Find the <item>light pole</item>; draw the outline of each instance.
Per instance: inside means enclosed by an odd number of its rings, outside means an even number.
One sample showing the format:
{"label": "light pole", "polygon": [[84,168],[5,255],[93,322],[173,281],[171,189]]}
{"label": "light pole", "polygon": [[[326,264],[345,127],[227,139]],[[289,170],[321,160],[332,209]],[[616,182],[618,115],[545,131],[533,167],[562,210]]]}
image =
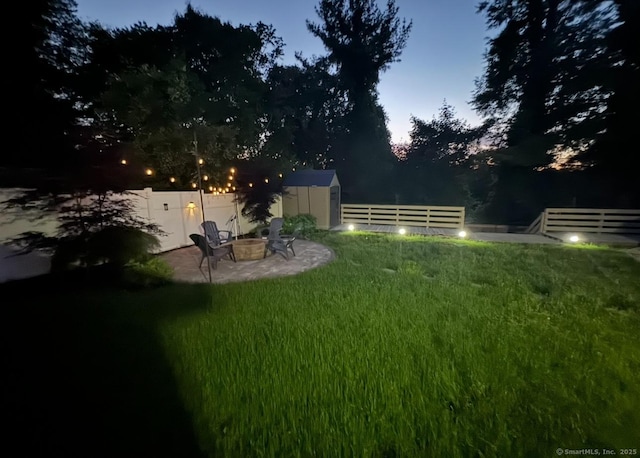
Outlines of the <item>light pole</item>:
{"label": "light pole", "polygon": [[[197,172],[198,178],[198,184],[201,207],[202,220],[203,224],[206,220],[203,195],[202,184],[202,178],[201,167],[204,162],[203,159],[198,157],[198,148],[197,137],[196,132],[194,127],[194,151],[193,153],[196,159]],[[207,255],[207,261],[208,275],[209,283],[212,283],[212,275],[211,268],[210,257],[211,256]],[[209,249],[209,243],[207,238],[206,229],[204,234],[207,253],[208,255]]]}

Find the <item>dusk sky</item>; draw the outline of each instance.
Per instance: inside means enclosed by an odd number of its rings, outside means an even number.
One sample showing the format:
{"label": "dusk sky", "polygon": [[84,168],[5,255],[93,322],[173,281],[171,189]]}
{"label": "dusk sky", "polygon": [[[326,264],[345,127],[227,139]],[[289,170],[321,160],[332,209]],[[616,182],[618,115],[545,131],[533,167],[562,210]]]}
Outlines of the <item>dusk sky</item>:
{"label": "dusk sky", "polygon": [[[455,108],[458,116],[475,126],[481,120],[468,104],[474,88],[474,79],[482,74],[484,53],[487,33],[483,17],[476,13],[477,0],[396,0],[400,16],[414,22],[407,45],[400,58],[401,62],[394,63],[382,76],[378,88],[380,101],[388,116],[388,126],[394,142],[408,141],[411,126],[410,117],[414,116],[427,121],[437,114],[444,100]],[[272,25],[285,43],[283,64],[295,63],[294,53],[300,51],[305,57],[326,54],[320,40],[307,31],[305,20],[320,21],[313,8],[318,4],[318,0],[192,0],[190,4],[197,9],[234,25],[262,22]],[[84,20],[96,20],[108,27],[126,27],[138,22],[145,22],[150,26],[170,24],[175,14],[185,11],[187,0],[77,0],[79,17]],[[379,1],[383,8],[387,1]]]}

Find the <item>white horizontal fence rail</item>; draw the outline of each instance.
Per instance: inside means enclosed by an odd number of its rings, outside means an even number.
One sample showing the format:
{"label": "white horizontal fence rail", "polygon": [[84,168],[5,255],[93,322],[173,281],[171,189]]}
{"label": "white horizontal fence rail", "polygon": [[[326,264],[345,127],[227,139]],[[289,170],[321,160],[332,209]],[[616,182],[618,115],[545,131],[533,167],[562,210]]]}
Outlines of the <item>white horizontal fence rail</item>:
{"label": "white horizontal fence rail", "polygon": [[558,232],[570,232],[628,234],[640,234],[640,209],[601,209],[579,208],[546,208],[542,220],[541,230],[543,233]]}
{"label": "white horizontal fence rail", "polygon": [[431,228],[441,228],[460,229],[464,227],[465,213],[465,207],[433,206],[409,206],[353,204],[341,204],[341,224],[351,223],[356,224],[398,225]]}

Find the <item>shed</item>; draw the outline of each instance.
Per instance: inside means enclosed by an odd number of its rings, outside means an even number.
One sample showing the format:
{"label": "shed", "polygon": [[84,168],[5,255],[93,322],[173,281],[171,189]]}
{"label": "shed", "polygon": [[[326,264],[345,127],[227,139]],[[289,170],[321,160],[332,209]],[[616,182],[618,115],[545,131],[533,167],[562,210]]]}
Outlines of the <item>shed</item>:
{"label": "shed", "polygon": [[321,229],[328,229],[340,224],[340,185],[335,170],[314,170],[306,169],[297,171],[287,176],[283,183],[284,194],[283,199],[283,214],[287,216],[294,216],[300,214],[311,214],[317,218],[317,227]]}

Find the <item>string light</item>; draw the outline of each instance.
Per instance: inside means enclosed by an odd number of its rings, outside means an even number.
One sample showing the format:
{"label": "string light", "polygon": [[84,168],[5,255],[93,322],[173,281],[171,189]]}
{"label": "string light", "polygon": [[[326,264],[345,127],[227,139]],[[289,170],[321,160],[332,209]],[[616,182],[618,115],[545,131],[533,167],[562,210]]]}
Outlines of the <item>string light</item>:
{"label": "string light", "polygon": [[253,183],[249,183],[249,187],[253,187]]}
{"label": "string light", "polygon": [[213,188],[214,190],[213,186],[209,186],[209,191],[213,192]]}
{"label": "string light", "polygon": [[228,189],[231,185],[231,183],[227,183],[227,187]]}
{"label": "string light", "polygon": [[209,178],[208,175],[204,175],[203,178],[204,181],[208,181]]}
{"label": "string light", "polygon": [[232,188],[233,191],[236,191],[236,187],[234,185]]}
{"label": "string light", "polygon": [[231,175],[229,175],[228,180],[233,180],[233,176]]}
{"label": "string light", "polygon": [[265,178],[264,181],[265,183],[269,183],[269,179],[267,178]]}
{"label": "string light", "polygon": [[127,161],[126,159],[122,159],[121,162],[122,165],[127,165]]}
{"label": "string light", "polygon": [[171,183],[175,183],[176,182],[176,178],[175,177],[171,177],[170,180]]}
{"label": "string light", "polygon": [[198,161],[199,165],[203,165],[204,164],[204,160],[203,159],[199,159]]}
{"label": "string light", "polygon": [[196,183],[191,183],[192,188],[196,189],[195,188],[197,187]]}
{"label": "string light", "polygon": [[234,174],[236,170],[234,170],[236,169],[232,167],[230,170],[230,173],[233,174]]}
{"label": "string light", "polygon": [[146,175],[151,176],[153,173],[153,171],[149,168],[148,167],[145,171]]}
{"label": "string light", "polygon": [[279,178],[282,178],[284,176],[282,175],[284,174],[280,173],[278,174]]}

